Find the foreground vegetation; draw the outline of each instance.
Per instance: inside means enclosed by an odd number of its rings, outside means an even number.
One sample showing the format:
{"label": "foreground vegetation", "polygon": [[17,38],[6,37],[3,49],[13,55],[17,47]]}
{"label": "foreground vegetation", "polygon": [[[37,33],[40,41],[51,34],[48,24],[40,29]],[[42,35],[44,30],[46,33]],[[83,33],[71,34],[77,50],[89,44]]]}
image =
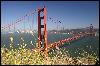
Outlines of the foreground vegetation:
{"label": "foreground vegetation", "polygon": [[[10,49],[9,50],[4,48],[1,48],[1,64],[4,65],[92,65],[96,64],[97,60],[97,57],[91,56],[93,55],[83,53],[83,57],[72,57],[69,55],[68,51],[63,50],[65,49],[61,49],[57,50],[56,48],[55,52],[53,49],[50,53],[49,51],[49,55],[47,61],[44,57],[44,53],[42,52],[36,51],[30,50],[32,49],[27,49],[23,48],[17,49],[14,50]],[[56,55],[55,53],[56,51]]]}

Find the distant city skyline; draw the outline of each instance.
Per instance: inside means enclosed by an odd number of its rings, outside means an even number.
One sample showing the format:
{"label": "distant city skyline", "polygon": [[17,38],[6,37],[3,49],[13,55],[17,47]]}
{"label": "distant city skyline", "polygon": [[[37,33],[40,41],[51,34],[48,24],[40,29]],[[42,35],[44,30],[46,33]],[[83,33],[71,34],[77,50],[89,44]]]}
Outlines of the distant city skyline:
{"label": "distant city skyline", "polygon": [[[60,20],[61,22],[61,24],[58,24],[58,28],[57,25],[57,24],[53,22],[52,24],[52,21],[47,19],[47,26],[48,30],[56,29],[59,28],[57,29],[62,29],[64,27],[66,29],[82,28],[84,28],[90,26],[90,24],[94,24],[92,25],[96,28],[99,28],[99,1],[40,1],[42,2],[38,1],[1,1],[1,26],[3,26],[9,24],[13,21],[15,21],[19,17],[23,16],[27,13],[34,9],[34,10],[38,8],[38,7],[42,7],[41,8],[45,5],[47,9],[47,17],[49,17],[49,16],[53,18],[55,20]],[[34,28],[32,29],[37,29],[37,13],[35,13],[34,16],[34,24],[33,22],[34,26],[33,24]],[[17,24],[16,28],[24,28],[22,23],[19,27]],[[28,26],[28,24],[25,24],[25,27],[27,27],[25,28],[30,27],[29,25],[31,25],[31,22]]]}

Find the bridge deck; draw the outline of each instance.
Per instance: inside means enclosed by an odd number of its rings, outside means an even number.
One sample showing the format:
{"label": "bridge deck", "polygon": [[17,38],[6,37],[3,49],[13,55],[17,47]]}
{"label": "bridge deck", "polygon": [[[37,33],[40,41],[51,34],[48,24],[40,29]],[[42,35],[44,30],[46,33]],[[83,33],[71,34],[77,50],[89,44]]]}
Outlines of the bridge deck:
{"label": "bridge deck", "polygon": [[[66,43],[77,40],[80,38],[81,38],[87,35],[88,34],[79,34],[75,35],[72,37],[67,38],[56,42],[51,44],[48,44],[48,45],[47,49],[54,48],[54,47],[58,47]],[[43,48],[39,49],[43,51],[45,49]],[[36,50],[36,49],[35,48],[35,50]]]}
{"label": "bridge deck", "polygon": [[53,48],[57,46],[60,46],[66,43],[77,40],[85,35],[81,34],[77,34],[79,35],[76,35],[72,37],[67,38],[54,43],[48,45],[48,49],[51,48]]}

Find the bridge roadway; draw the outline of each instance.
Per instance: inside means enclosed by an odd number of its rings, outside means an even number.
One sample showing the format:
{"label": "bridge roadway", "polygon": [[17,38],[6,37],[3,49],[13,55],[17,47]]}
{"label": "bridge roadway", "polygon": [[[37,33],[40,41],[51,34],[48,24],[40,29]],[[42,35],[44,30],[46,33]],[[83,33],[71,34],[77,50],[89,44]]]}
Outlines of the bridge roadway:
{"label": "bridge roadway", "polygon": [[64,39],[54,43],[48,45],[48,49],[51,48],[58,47],[66,43],[77,40],[80,38],[84,37],[86,34],[79,34],[75,35],[71,37]]}
{"label": "bridge roadway", "polygon": [[[51,44],[48,44],[47,50],[48,49],[58,47],[66,43],[74,41],[79,39],[80,38],[81,38],[87,35],[86,33],[79,33],[81,34],[77,34],[71,37],[58,41]],[[40,51],[44,51],[44,48],[40,48]],[[32,50],[34,50],[34,51],[39,49],[36,49],[38,48]]]}

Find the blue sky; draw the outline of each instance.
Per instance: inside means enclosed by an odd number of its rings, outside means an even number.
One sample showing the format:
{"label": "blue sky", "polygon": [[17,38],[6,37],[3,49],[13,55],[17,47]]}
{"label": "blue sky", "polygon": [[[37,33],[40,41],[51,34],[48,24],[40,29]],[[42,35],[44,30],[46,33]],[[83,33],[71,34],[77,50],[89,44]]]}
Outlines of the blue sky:
{"label": "blue sky", "polygon": [[[62,28],[62,24],[63,24],[63,26],[64,28],[69,29],[73,28],[77,28],[84,27],[82,28],[89,26],[91,24],[93,24],[94,27],[99,28],[99,1],[1,1],[1,26],[3,26],[11,23],[12,22],[16,21],[16,19],[18,19],[20,17],[24,16],[24,15],[32,10],[39,8],[37,7],[41,7],[41,8],[45,5],[47,9],[47,17],[53,17],[54,20],[59,20],[63,23],[58,25],[60,30],[61,26]],[[56,29],[57,27],[57,23],[52,22],[51,20],[47,20],[47,28],[50,29]],[[34,29],[38,28],[37,27],[37,13],[35,13],[34,16]],[[21,25],[23,29],[23,23],[21,24],[16,26],[16,28],[21,28]],[[25,23],[25,27],[29,27],[28,24],[31,25],[31,23]],[[30,19],[30,22],[31,22],[31,17],[30,17],[29,21]],[[27,22],[28,20],[25,21]]]}

